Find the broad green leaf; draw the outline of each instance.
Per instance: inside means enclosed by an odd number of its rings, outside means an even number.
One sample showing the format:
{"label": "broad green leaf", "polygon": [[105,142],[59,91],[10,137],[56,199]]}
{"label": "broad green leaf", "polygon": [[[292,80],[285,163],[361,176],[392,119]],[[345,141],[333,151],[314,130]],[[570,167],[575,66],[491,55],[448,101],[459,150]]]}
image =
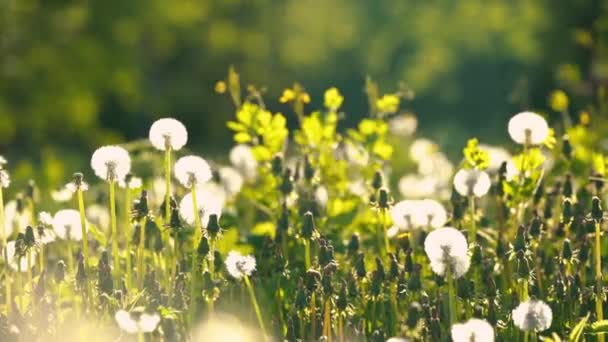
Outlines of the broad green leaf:
{"label": "broad green leaf", "polygon": [[580,339],[582,335],[588,320],[589,316],[589,314],[587,314],[584,318],[583,317],[572,330],[569,336],[568,342],[578,342]]}

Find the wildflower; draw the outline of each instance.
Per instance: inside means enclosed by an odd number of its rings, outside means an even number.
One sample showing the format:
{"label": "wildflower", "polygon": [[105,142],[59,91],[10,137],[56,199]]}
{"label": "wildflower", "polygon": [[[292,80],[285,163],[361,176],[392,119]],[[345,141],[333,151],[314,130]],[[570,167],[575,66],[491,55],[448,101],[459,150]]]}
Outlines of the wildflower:
{"label": "wildflower", "polygon": [[11,182],[9,173],[5,170],[0,169],[0,187],[4,188],[8,188]]}
{"label": "wildflower", "polygon": [[133,190],[139,189],[143,186],[143,182],[141,178],[134,176],[130,174],[127,174],[124,180],[120,180],[118,184],[122,188],[127,188]]}
{"label": "wildflower", "polygon": [[549,99],[549,103],[552,109],[557,112],[562,112],[568,109],[569,101],[567,94],[562,90],[554,90],[550,95]]}
{"label": "wildflower", "polygon": [[460,324],[456,324],[452,325],[451,332],[452,342],[494,342],[494,330],[490,324],[487,321],[473,318],[464,323]]}
{"label": "wildflower", "polygon": [[179,150],[187,143],[188,135],[186,128],[180,121],[172,118],[163,118],[154,122],[151,127],[149,133],[149,139],[152,145],[158,150],[165,151],[169,147],[175,151]]}
{"label": "wildflower", "polygon": [[153,314],[142,313],[137,317],[123,310],[118,310],[115,315],[115,319],[119,326],[121,330],[131,334],[138,333],[146,333],[153,332],[157,327],[161,319],[159,315],[155,313]]}
{"label": "wildflower", "polygon": [[489,191],[491,184],[491,180],[489,176],[486,172],[472,169],[461,169],[455,174],[453,183],[456,190],[461,196],[471,196],[482,197]]}
{"label": "wildflower", "polygon": [[117,146],[104,146],[97,149],[93,154],[91,160],[91,166],[97,176],[102,179],[110,181],[123,179],[129,172],[131,167],[131,161],[128,153],[124,148]]}
{"label": "wildflower", "polygon": [[338,110],[342,104],[344,99],[337,88],[336,87],[332,87],[332,88],[327,89],[324,94],[324,106],[331,111],[334,112]]}
{"label": "wildflower", "polygon": [[537,300],[529,300],[519,304],[519,306],[512,311],[512,316],[514,324],[521,330],[526,331],[533,330],[538,332],[546,330],[551,326],[552,318],[552,310],[545,302]]}
{"label": "wildflower", "polygon": [[[221,216],[222,208],[222,201],[212,194],[206,191],[197,191],[197,205],[202,226],[206,227],[209,221],[209,215],[214,214]],[[187,193],[182,199],[179,206],[179,212],[182,219],[190,225],[195,225],[195,214],[193,204],[192,193]]]}
{"label": "wildflower", "polygon": [[226,269],[231,276],[236,279],[240,279],[245,276],[249,277],[256,268],[256,262],[255,258],[251,255],[242,256],[239,252],[234,251],[230,251],[225,261]]}
{"label": "wildflower", "polygon": [[80,218],[80,214],[77,210],[69,209],[63,209],[56,212],[54,216],[52,225],[55,233],[60,239],[66,240],[79,241],[83,238]]}
{"label": "wildflower", "polygon": [[397,111],[399,107],[400,103],[400,99],[397,95],[393,94],[387,94],[385,95],[384,95],[376,101],[376,106],[379,112],[382,113],[393,113]]}
{"label": "wildflower", "polygon": [[202,158],[190,155],[190,156],[181,157],[175,164],[174,169],[175,176],[180,183],[185,187],[190,188],[194,185],[204,183],[208,181],[213,177],[208,163]]}
{"label": "wildflower", "polygon": [[76,193],[79,189],[82,191],[87,191],[89,187],[87,183],[83,180],[83,174],[81,173],[75,173],[73,177],[73,181],[66,184],[65,189],[66,189],[72,193]]}
{"label": "wildflower", "polygon": [[395,117],[389,120],[389,129],[392,134],[401,137],[406,137],[410,136],[415,133],[418,124],[417,120],[415,116],[411,114],[402,114]]}
{"label": "wildflower", "polygon": [[549,135],[549,128],[546,120],[541,116],[532,112],[522,112],[512,117],[508,124],[508,130],[509,134],[514,141],[519,144],[530,144],[535,145],[542,144]]}
{"label": "wildflower", "polygon": [[229,157],[231,164],[242,174],[245,179],[250,180],[254,180],[257,176],[257,171],[258,163],[254,155],[250,146],[241,144],[232,148],[230,152]]}
{"label": "wildflower", "polygon": [[459,231],[451,227],[445,227],[433,231],[427,235],[424,244],[424,248],[427,255],[430,260],[432,270],[438,275],[443,276],[446,272],[446,268],[449,266],[454,278],[458,278],[465,274],[470,265],[470,260],[468,256],[468,245],[465,236]]}

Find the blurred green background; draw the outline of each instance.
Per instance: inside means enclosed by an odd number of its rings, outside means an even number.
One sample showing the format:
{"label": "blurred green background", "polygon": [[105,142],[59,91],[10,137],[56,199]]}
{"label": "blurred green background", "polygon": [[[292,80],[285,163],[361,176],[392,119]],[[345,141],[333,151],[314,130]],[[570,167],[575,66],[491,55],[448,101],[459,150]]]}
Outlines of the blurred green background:
{"label": "blurred green background", "polygon": [[349,114],[344,126],[353,125],[368,110],[363,89],[366,74],[377,80],[384,92],[392,92],[402,80],[417,93],[415,99],[402,107],[417,114],[421,135],[433,138],[449,151],[459,151],[468,136],[478,136],[483,142],[496,143],[506,141],[506,120],[520,109],[546,108],[547,97],[552,89],[562,88],[581,101],[590,96],[587,82],[606,79],[604,34],[608,29],[607,1],[503,0],[432,1],[400,0],[114,0],[92,1],[42,0],[0,0],[0,153],[8,157],[16,180],[36,176],[38,183],[56,186],[65,182],[72,172],[87,167],[90,154],[99,145],[146,137],[149,126],[157,117],[174,116],[188,125],[193,149],[204,155],[222,156],[232,141],[224,122],[234,115],[227,97],[214,93],[214,82],[224,78],[229,65],[235,65],[244,82],[266,87],[269,108],[291,114],[288,107],[277,102],[282,90],[298,80],[313,97],[309,109],[321,105],[323,91],[332,85],[340,88],[346,99],[343,109]]}

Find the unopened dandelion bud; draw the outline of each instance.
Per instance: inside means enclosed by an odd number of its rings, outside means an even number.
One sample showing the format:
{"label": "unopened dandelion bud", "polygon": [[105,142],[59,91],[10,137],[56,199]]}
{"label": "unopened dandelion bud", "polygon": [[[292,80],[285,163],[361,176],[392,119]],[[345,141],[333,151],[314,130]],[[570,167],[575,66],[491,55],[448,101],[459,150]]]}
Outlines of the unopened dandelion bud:
{"label": "unopened dandelion bud", "polygon": [[201,238],[197,248],[197,255],[200,257],[206,257],[210,250],[210,247],[208,239],[205,236],[201,237]]}
{"label": "unopened dandelion bud", "polygon": [[65,278],[65,274],[66,266],[64,261],[60,259],[56,266],[54,274],[55,281],[59,283],[60,282],[62,282]]}
{"label": "unopened dandelion bud", "polygon": [[347,246],[348,251],[350,255],[356,255],[356,254],[359,250],[360,245],[359,236],[357,233],[354,233],[351,237]]}
{"label": "unopened dandelion bud", "polygon": [[377,275],[379,278],[379,280],[383,281],[386,277],[384,266],[380,257],[376,257],[375,259],[376,267],[376,271]]}
{"label": "unopened dandelion bud", "polygon": [[208,223],[207,227],[207,231],[211,239],[216,239],[221,230],[221,228],[219,224],[219,219],[217,214],[210,214]]}
{"label": "unopened dandelion bud", "polygon": [[563,206],[562,212],[563,218],[564,223],[570,223],[574,215],[572,205],[572,201],[571,203],[570,199],[566,198],[563,202],[562,206]]}
{"label": "unopened dandelion bud", "polygon": [[339,311],[340,312],[344,312],[346,309],[348,304],[347,293],[347,284],[345,280],[343,280],[341,284],[340,290],[336,301],[336,306]]}
{"label": "unopened dandelion bud", "polygon": [[460,279],[457,283],[457,293],[458,297],[466,299],[471,299],[473,295],[474,284],[470,281],[467,279]]}
{"label": "unopened dandelion bud", "polygon": [[384,179],[383,175],[381,171],[376,171],[374,174],[372,182],[372,186],[377,192],[384,184]]}
{"label": "unopened dandelion bud", "polygon": [[411,273],[413,270],[414,264],[411,250],[407,250],[409,251],[406,251],[404,266],[404,271],[407,273]]}
{"label": "unopened dandelion bud", "polygon": [[304,159],[304,176],[305,180],[310,182],[314,177],[316,172],[312,164],[310,159],[307,155]]}
{"label": "unopened dandelion bud", "polygon": [[413,269],[408,280],[407,286],[409,290],[414,292],[418,291],[422,289],[422,284],[420,276],[421,266],[420,264],[414,264]]}
{"label": "unopened dandelion bud", "polygon": [[398,240],[398,244],[402,250],[406,253],[411,250],[411,246],[409,238],[409,234],[401,234],[403,235],[399,235],[397,239]]}
{"label": "unopened dandelion bud", "polygon": [[472,251],[471,260],[472,265],[482,266],[481,265],[483,259],[483,255],[481,246],[477,244],[476,243],[473,247]]}
{"label": "unopened dandelion bud", "polygon": [[568,135],[564,135],[562,138],[562,152],[565,157],[570,160],[572,157],[572,155],[573,149],[569,138]]}
{"label": "unopened dandelion bud", "polygon": [[280,188],[281,193],[285,196],[289,195],[294,189],[294,182],[291,169],[287,168],[284,173],[283,175],[281,184],[279,190]]}
{"label": "unopened dandelion bud", "polygon": [[526,240],[526,230],[525,226],[521,225],[520,225],[517,232],[516,238],[514,243],[513,248],[515,252],[525,251],[527,246]]}
{"label": "unopened dandelion bud", "polygon": [[390,254],[389,257],[390,262],[389,269],[389,278],[393,280],[397,278],[399,275],[399,266],[397,258],[394,254]]}
{"label": "unopened dandelion bud", "polygon": [[563,185],[562,193],[565,197],[570,198],[572,197],[574,192],[573,189],[572,175],[571,174],[567,174],[565,179]]}
{"label": "unopened dandelion bud", "polygon": [[422,315],[422,306],[417,302],[413,302],[409,304],[408,311],[407,320],[406,322],[407,326],[411,329],[415,328],[418,324],[418,322]]}
{"label": "unopened dandelion bud", "polygon": [[365,277],[367,274],[366,270],[365,265],[364,255],[363,252],[359,252],[355,260],[354,265],[355,270],[357,275],[360,279]]}
{"label": "unopened dandelion bud", "polygon": [[541,181],[540,183],[535,190],[533,197],[533,202],[535,205],[538,204],[545,194],[545,190],[544,181]]}
{"label": "unopened dandelion bud", "polygon": [[573,256],[573,252],[570,240],[569,239],[565,239],[563,242],[562,249],[562,258],[566,260],[570,260]]}
{"label": "unopened dandelion bud", "polygon": [[581,264],[585,264],[589,259],[590,252],[590,248],[588,240],[585,238],[582,242],[581,246],[580,247],[578,255],[578,259],[580,260]]}
{"label": "unopened dandelion bud", "polygon": [[309,211],[304,214],[304,217],[302,229],[302,237],[308,240],[310,240],[313,238],[316,228],[315,226],[313,214]]}
{"label": "unopened dandelion bud", "polygon": [[353,273],[349,271],[348,275],[348,279],[347,283],[348,289],[347,287],[348,296],[351,298],[355,298],[359,296],[359,290],[357,286],[358,284]]}
{"label": "unopened dandelion bud", "polygon": [[517,264],[517,272],[520,278],[522,278],[526,279],[529,277],[530,273],[530,267],[527,259],[523,256],[523,252],[518,252],[516,256]]}
{"label": "unopened dandelion bud", "polygon": [[25,231],[24,240],[24,244],[29,247],[34,246],[36,243],[35,235],[32,226],[27,226]]}
{"label": "unopened dandelion bud", "polygon": [[282,211],[277,223],[278,230],[282,232],[287,232],[289,228],[289,212],[285,203],[282,206]]}
{"label": "unopened dandelion bud", "polygon": [[539,216],[535,213],[530,223],[529,229],[529,233],[532,237],[537,239],[540,235],[542,230],[542,222]]}
{"label": "unopened dandelion bud", "polygon": [[596,222],[600,222],[603,218],[603,211],[601,205],[600,199],[596,196],[592,198],[592,207],[591,216]]}
{"label": "unopened dandelion bud", "polygon": [[305,279],[305,283],[307,291],[311,292],[315,291],[318,287],[320,283],[321,278],[321,274],[317,270],[311,269],[309,269],[306,273]]}
{"label": "unopened dandelion bud", "polygon": [[279,154],[277,154],[272,158],[271,165],[271,170],[273,174],[274,175],[278,177],[279,176],[283,173],[283,156]]}
{"label": "unopened dandelion bud", "polygon": [[222,257],[221,253],[217,250],[215,250],[213,259],[215,270],[221,269],[221,268],[224,263],[223,257]]}
{"label": "unopened dandelion bud", "polygon": [[81,257],[80,256],[78,263],[76,277],[75,277],[78,284],[81,286],[86,282],[87,276],[85,271],[85,267],[83,258]]}
{"label": "unopened dandelion bud", "polygon": [[390,205],[389,200],[390,202],[389,197],[388,190],[385,188],[381,188],[378,193],[378,204],[379,208],[384,209],[389,209]]}

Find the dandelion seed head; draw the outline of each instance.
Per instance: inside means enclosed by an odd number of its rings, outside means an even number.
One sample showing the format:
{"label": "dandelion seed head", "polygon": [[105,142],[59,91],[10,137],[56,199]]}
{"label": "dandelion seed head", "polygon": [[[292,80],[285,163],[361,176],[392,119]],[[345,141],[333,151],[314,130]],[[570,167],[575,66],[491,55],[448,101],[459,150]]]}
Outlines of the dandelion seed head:
{"label": "dandelion seed head", "polygon": [[228,198],[232,198],[239,193],[243,185],[244,181],[243,176],[235,168],[231,167],[221,167],[218,171],[221,184]]}
{"label": "dandelion seed head", "polygon": [[139,318],[138,325],[140,330],[145,333],[149,333],[154,331],[158,325],[160,321],[160,316],[157,314],[151,314],[143,313]]}
{"label": "dandelion seed head", "polygon": [[[210,215],[214,214],[221,218],[223,202],[223,198],[218,198],[216,194],[210,192],[203,189],[198,189],[196,193],[198,211],[202,226],[205,227],[208,225]],[[193,227],[195,224],[195,213],[193,204],[192,193],[188,193],[181,199],[179,206],[179,213],[181,218],[187,223]]]}
{"label": "dandelion seed head", "polygon": [[4,188],[8,188],[11,182],[11,181],[9,173],[5,170],[0,169],[0,187]]}
{"label": "dandelion seed head", "polygon": [[17,201],[11,200],[5,204],[4,209],[4,224],[5,236],[11,236],[21,228],[26,226],[29,224],[28,215],[23,215],[25,214],[19,212],[18,208]]}
{"label": "dandelion seed head", "polygon": [[191,155],[189,156],[185,156],[178,159],[174,166],[174,173],[177,180],[185,187],[190,188],[194,185],[205,183],[212,178],[211,170],[207,162],[201,157]]}
{"label": "dandelion seed head", "polygon": [[109,146],[111,145],[98,148],[93,154],[91,160],[91,166],[97,176],[104,180],[122,180],[129,173],[131,166],[131,161],[128,153],[124,148],[117,146]]}
{"label": "dandelion seed head", "polygon": [[409,342],[409,339],[402,337],[392,337],[385,341],[387,342]]}
{"label": "dandelion seed head", "polygon": [[250,181],[255,179],[257,176],[257,171],[258,163],[256,159],[250,146],[242,144],[240,144],[233,147],[230,152],[229,157],[231,164],[242,174],[245,179]]}
{"label": "dandelion seed head", "polygon": [[314,195],[316,203],[320,205],[320,207],[325,208],[326,208],[329,198],[329,194],[327,188],[323,186],[320,186],[315,189]]}
{"label": "dandelion seed head", "polygon": [[434,228],[439,228],[444,226],[447,221],[447,212],[442,204],[434,200],[428,199],[423,200],[404,200],[394,205],[391,210],[391,214],[394,224],[404,230],[429,227]]}
{"label": "dandelion seed head", "polygon": [[233,341],[246,342],[255,342],[262,341],[264,338],[257,332],[249,327],[244,325],[242,320],[229,315],[219,313],[215,313],[213,318],[209,319],[196,328],[194,329],[192,341],[221,342]]}
{"label": "dandelion seed head", "polygon": [[53,222],[53,217],[50,213],[45,211],[41,211],[38,215],[38,222],[43,225],[48,227],[52,226]]}
{"label": "dandelion seed head", "polygon": [[402,114],[395,117],[389,120],[388,125],[391,133],[397,136],[406,137],[410,136],[415,133],[418,124],[417,120],[415,116],[410,114]]}
{"label": "dandelion seed head", "polygon": [[256,268],[256,262],[255,258],[251,255],[247,255],[243,256],[239,252],[231,251],[228,255],[225,260],[225,264],[228,272],[232,277],[236,279],[240,279],[246,276],[250,276]]}
{"label": "dandelion seed head", "polygon": [[419,138],[414,141],[410,147],[410,152],[409,150],[410,158],[415,161],[419,162],[426,158],[433,153],[437,152],[437,145],[430,140],[423,138]]}
{"label": "dandelion seed head", "polygon": [[0,168],[1,168],[5,165],[7,164],[7,159],[5,159],[5,157],[0,155]]}
{"label": "dandelion seed head", "polygon": [[518,114],[517,114],[510,119],[508,125],[508,131],[511,138],[518,144],[524,144],[528,143],[534,145],[542,144],[546,139],[549,133],[549,128],[546,120],[541,116],[532,112],[523,112]]}
{"label": "dandelion seed head", "polygon": [[[66,189],[73,194],[77,192],[79,188],[83,191],[87,191],[89,188],[89,184],[83,181],[79,185],[74,182],[70,182],[65,185],[65,189]],[[71,200],[71,195],[70,198]]]}
{"label": "dandelion seed head", "polygon": [[65,240],[80,241],[83,239],[82,233],[82,228],[80,220],[80,215],[79,211],[71,209],[63,209],[55,213],[52,226],[54,231],[58,238]]}
{"label": "dandelion seed head", "polygon": [[128,186],[128,189],[134,190],[142,188],[143,184],[142,178],[133,176],[128,178],[128,182],[126,178],[119,181],[119,183],[118,183],[121,188],[126,189]]}
{"label": "dandelion seed head", "polygon": [[51,192],[51,198],[55,201],[61,203],[66,202],[72,199],[74,193],[67,185]]}
{"label": "dandelion seed head", "polygon": [[178,151],[187,143],[188,135],[186,127],[178,120],[171,118],[163,118],[154,122],[151,127],[149,133],[149,139],[152,145],[158,150],[165,151],[167,146],[170,146],[172,150]]}
{"label": "dandelion seed head", "polygon": [[452,342],[494,342],[494,329],[487,321],[473,318],[464,323],[452,325],[451,332]]}
{"label": "dandelion seed head", "polygon": [[442,276],[446,273],[447,267],[450,267],[455,278],[459,278],[467,272],[470,265],[470,260],[468,254],[468,245],[465,236],[459,231],[451,227],[443,227],[435,230],[428,234],[424,243],[424,249],[431,263],[431,267],[435,273]]}
{"label": "dandelion seed head", "polygon": [[534,330],[539,332],[548,329],[551,325],[553,316],[551,308],[544,302],[539,300],[529,300],[519,304],[512,312],[513,323],[521,330],[526,331]]}
{"label": "dandelion seed head", "polygon": [[483,171],[471,169],[461,169],[455,174],[453,184],[457,192],[462,196],[472,196],[481,197],[487,194],[491,186],[491,180],[488,174]]}

